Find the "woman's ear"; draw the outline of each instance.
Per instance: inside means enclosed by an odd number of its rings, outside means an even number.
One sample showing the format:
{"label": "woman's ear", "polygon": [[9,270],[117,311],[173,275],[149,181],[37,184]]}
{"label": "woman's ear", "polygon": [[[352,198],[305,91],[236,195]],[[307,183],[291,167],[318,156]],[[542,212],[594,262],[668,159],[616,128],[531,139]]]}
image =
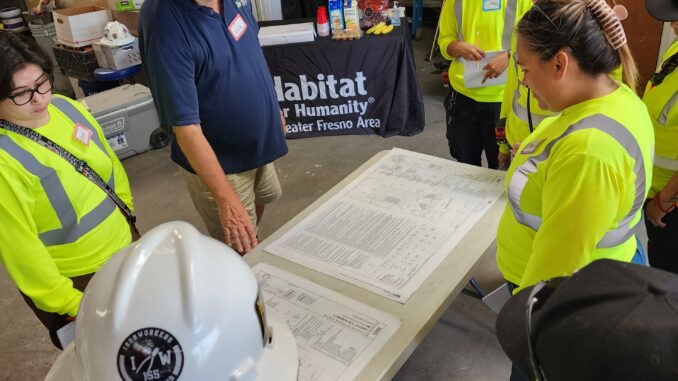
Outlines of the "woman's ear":
{"label": "woman's ear", "polygon": [[555,55],[552,60],[552,66],[554,75],[556,80],[560,80],[564,78],[570,68],[570,57],[565,51],[561,49]]}

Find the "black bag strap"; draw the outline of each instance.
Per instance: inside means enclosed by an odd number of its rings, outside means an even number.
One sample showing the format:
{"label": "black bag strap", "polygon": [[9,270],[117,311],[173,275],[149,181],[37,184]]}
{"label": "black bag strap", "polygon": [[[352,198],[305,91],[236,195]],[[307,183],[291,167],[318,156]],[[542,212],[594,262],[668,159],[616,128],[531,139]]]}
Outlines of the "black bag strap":
{"label": "black bag strap", "polygon": [[678,52],[675,52],[670,58],[663,62],[661,67],[659,71],[652,74],[650,81],[654,86],[661,84],[666,76],[670,74],[675,70],[678,65]]}
{"label": "black bag strap", "polygon": [[136,226],[136,218],[128,206],[120,198],[115,192],[85,161],[78,158],[62,147],[48,138],[31,129],[14,124],[5,120],[0,120],[0,128],[10,131],[25,137],[37,143],[61,157],[69,163],[76,171],[84,176],[105,192],[123,214],[130,225],[134,233],[138,233]]}
{"label": "black bag strap", "polygon": [[527,97],[526,104],[529,130],[530,134],[532,133],[534,129],[533,124],[531,111],[530,100],[531,93],[531,89],[528,87]]}

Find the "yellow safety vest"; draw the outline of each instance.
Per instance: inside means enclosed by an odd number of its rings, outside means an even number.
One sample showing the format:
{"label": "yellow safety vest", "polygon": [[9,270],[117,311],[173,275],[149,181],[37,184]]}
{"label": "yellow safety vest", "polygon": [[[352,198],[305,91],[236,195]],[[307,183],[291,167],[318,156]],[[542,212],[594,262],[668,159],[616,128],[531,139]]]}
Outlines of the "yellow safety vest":
{"label": "yellow safety vest", "polygon": [[509,201],[499,224],[497,240],[497,263],[505,278],[522,288],[553,277],[570,275],[592,261],[602,258],[631,261],[637,247],[632,228],[641,220],[642,207],[652,174],[652,148],[654,137],[650,119],[641,100],[624,84],[608,95],[571,106],[555,117],[545,119],[537,130],[525,138],[507,173],[506,190]]}
{"label": "yellow safety vest", "polygon": [[[678,170],[678,69],[666,76],[661,84],[654,86],[648,82],[643,98],[653,123],[655,135],[655,150],[652,186],[647,197],[652,197],[664,188]],[[671,45],[662,58],[663,63],[678,51],[678,40]]]}
{"label": "yellow safety vest", "polygon": [[[70,277],[92,273],[99,269],[111,255],[131,242],[130,229],[125,217],[103,190],[75,170],[65,159],[26,137],[0,129],[0,210],[2,225],[0,232],[0,259],[21,292],[29,296],[40,310],[75,316],[83,293],[73,287]],[[89,165],[119,196],[132,209],[132,197],[128,179],[120,162],[107,143],[103,133],[93,117],[79,103],[54,95],[48,108],[50,122],[34,130],[58,144]],[[92,132],[90,143],[86,145],[72,138],[76,122]]]}
{"label": "yellow safety vest", "polygon": [[[478,46],[486,52],[503,50],[507,51],[515,49],[515,35],[513,31],[515,26],[522,16],[532,5],[532,0],[510,0],[494,2],[483,0],[449,0],[444,3],[440,18],[438,43],[443,57],[452,61],[449,70],[449,78],[451,86],[460,93],[479,102],[501,102],[503,93],[504,85],[497,85],[470,89],[465,87],[463,78],[464,72],[463,63],[447,53],[447,46],[453,41],[464,41]],[[499,5],[499,9],[485,9],[490,3]]]}

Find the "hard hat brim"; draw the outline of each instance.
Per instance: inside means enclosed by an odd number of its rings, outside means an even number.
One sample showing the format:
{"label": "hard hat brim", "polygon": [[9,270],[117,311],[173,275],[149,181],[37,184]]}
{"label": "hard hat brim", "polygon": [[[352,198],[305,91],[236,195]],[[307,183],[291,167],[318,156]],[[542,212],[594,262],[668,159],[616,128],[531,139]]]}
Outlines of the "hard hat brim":
{"label": "hard hat brim", "polygon": [[73,372],[76,361],[74,342],[71,342],[61,354],[57,358],[55,362],[50,369],[44,381],[69,381],[73,379]]}
{"label": "hard hat brim", "polygon": [[136,39],[136,37],[132,36],[129,37],[124,39],[113,41],[111,41],[105,38],[105,37],[100,40],[100,44],[113,47],[117,47],[127,45],[133,43]]}
{"label": "hard hat brim", "polygon": [[271,309],[266,310],[267,320],[271,329],[272,342],[266,346],[262,355],[257,364],[257,376],[255,381],[273,380],[286,381],[293,381],[298,379],[299,359],[296,341],[289,327],[281,316]]}

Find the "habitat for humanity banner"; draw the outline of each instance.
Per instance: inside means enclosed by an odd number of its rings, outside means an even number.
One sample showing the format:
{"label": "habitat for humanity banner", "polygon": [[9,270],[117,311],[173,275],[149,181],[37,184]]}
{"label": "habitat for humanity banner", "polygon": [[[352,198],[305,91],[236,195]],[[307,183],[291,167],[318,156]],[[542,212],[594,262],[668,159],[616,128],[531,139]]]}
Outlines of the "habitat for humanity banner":
{"label": "habitat for humanity banner", "polygon": [[415,75],[413,63],[409,73],[403,62],[403,38],[392,38],[382,37],[382,39],[347,41],[318,40],[312,43],[266,46],[263,50],[270,69],[277,99],[287,123],[287,138],[297,138],[328,135],[360,134],[401,135],[413,135],[423,130],[424,122],[423,104]]}

